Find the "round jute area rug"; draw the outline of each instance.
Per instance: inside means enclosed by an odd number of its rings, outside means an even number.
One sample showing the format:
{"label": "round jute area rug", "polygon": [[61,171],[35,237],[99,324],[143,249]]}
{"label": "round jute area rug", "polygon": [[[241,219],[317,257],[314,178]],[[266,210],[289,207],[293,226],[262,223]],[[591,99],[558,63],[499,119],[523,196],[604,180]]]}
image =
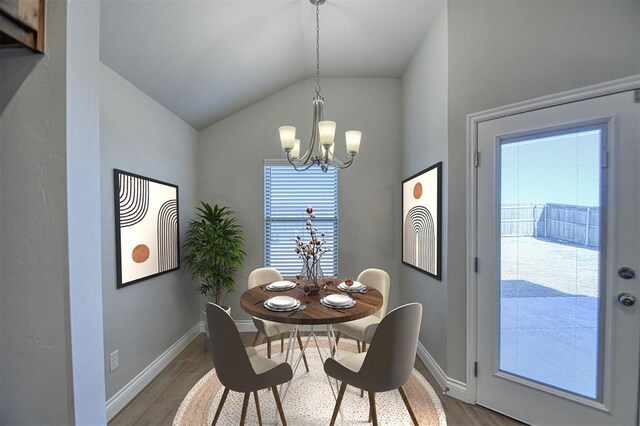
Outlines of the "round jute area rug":
{"label": "round jute area rug", "polygon": [[[288,425],[297,426],[329,425],[335,403],[335,399],[324,371],[318,351],[312,339],[309,343],[306,352],[310,372],[306,373],[302,360],[283,399],[283,406]],[[191,389],[181,404],[173,422],[173,426],[210,425],[214,416],[224,389],[217,377],[215,369],[212,369]],[[404,388],[420,425],[446,426],[446,417],[441,403],[434,389],[420,373],[414,369],[411,378]],[[413,425],[398,390],[381,393],[376,393],[376,408],[379,425]],[[347,425],[369,424],[369,404],[367,394],[360,398],[360,390],[348,385],[341,406],[342,415],[338,417],[336,424]],[[218,421],[218,425],[235,425],[239,423],[242,408],[243,394],[230,391]],[[267,390],[258,391],[261,415],[264,424],[276,424],[276,407],[272,392]],[[339,359],[351,352],[356,352],[356,345],[354,341],[343,338],[340,343]],[[246,425],[258,425],[255,403],[252,394],[247,412]],[[327,350],[328,344],[326,337],[317,339],[322,350]],[[266,356],[266,344],[256,347],[259,354]],[[271,356],[276,361],[284,359],[284,354],[276,353]],[[279,391],[282,398],[287,385]],[[333,379],[333,392],[337,393]]]}

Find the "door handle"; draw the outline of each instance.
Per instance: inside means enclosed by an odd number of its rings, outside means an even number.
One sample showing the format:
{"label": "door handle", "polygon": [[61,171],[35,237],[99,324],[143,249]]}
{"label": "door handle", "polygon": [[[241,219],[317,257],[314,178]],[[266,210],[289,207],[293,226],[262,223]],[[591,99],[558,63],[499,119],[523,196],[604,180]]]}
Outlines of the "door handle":
{"label": "door handle", "polygon": [[628,293],[620,293],[618,296],[618,302],[623,305],[626,306],[630,306],[634,305],[636,300],[634,296],[632,294]]}
{"label": "door handle", "polygon": [[635,278],[635,271],[630,267],[622,267],[618,269],[618,273],[619,277],[626,280]]}

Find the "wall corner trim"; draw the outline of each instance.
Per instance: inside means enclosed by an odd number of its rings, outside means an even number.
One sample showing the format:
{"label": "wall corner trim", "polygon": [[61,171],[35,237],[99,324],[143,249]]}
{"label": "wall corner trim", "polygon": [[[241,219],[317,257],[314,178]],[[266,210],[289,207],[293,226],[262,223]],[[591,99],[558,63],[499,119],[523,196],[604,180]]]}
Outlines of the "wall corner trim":
{"label": "wall corner trim", "polygon": [[461,381],[447,377],[444,371],[426,349],[419,340],[418,342],[417,351],[417,355],[437,381],[441,388],[447,395],[468,403],[467,385]]}
{"label": "wall corner trim", "polygon": [[112,396],[106,403],[107,419],[110,420],[121,410],[139,393],[174,359],[194,340],[197,336],[205,331],[204,321],[199,321],[184,335],[143,370],[126,385]]}

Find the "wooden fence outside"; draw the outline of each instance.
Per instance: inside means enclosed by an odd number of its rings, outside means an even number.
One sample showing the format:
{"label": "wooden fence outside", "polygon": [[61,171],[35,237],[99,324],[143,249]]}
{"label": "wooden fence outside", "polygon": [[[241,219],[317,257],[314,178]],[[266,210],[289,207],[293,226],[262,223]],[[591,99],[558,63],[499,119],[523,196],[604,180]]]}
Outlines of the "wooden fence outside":
{"label": "wooden fence outside", "polygon": [[538,238],[546,238],[589,247],[598,247],[600,235],[600,207],[593,207],[547,203],[549,204],[525,205],[503,205],[501,209],[501,236],[530,236]]}

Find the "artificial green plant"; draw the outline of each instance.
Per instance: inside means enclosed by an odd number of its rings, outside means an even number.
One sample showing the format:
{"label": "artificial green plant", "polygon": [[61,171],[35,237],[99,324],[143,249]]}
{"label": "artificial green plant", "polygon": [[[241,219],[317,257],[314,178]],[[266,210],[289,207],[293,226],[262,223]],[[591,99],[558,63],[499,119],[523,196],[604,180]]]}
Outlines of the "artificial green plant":
{"label": "artificial green plant", "polygon": [[213,208],[205,202],[201,202],[202,206],[197,208],[197,218],[190,221],[183,246],[187,251],[184,261],[193,277],[199,280],[197,290],[212,302],[220,306],[225,295],[234,289],[234,275],[242,266],[245,255],[243,248],[244,234],[242,227],[238,224],[233,211],[226,206],[221,207],[216,204]]}

